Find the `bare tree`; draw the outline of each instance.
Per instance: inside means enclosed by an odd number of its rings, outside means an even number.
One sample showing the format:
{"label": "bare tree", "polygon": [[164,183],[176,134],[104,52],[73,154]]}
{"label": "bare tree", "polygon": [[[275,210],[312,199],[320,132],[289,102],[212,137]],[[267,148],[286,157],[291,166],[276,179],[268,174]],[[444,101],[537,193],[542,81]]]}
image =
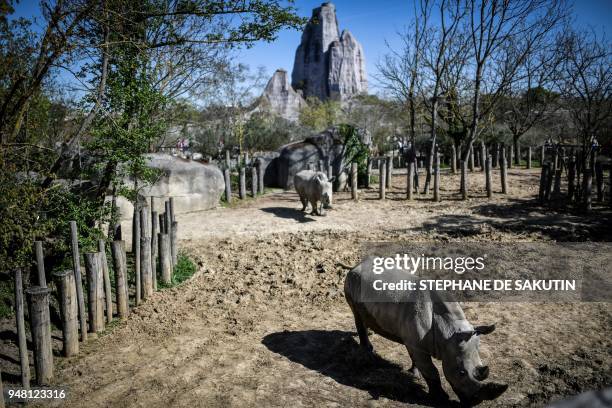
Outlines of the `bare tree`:
{"label": "bare tree", "polygon": [[586,167],[586,160],[596,140],[610,119],[612,111],[612,54],[610,45],[605,38],[598,38],[593,32],[574,32],[568,31],[562,40],[564,55],[563,71],[565,80],[564,93],[565,104],[570,113],[578,132],[578,136],[582,145],[583,157],[581,161]]}
{"label": "bare tree", "polygon": [[472,144],[480,132],[479,122],[492,111],[515,78],[528,55],[544,45],[549,34],[559,27],[567,17],[567,7],[564,0],[491,0],[465,0],[466,14],[464,29],[469,40],[471,51],[464,65],[464,73],[471,79],[467,97],[470,106],[468,118],[468,135],[461,154],[462,160],[467,160]]}
{"label": "bare tree", "polygon": [[427,174],[424,189],[427,194],[430,186],[434,154],[436,149],[438,120],[439,114],[438,110],[444,90],[443,82],[450,68],[461,60],[465,60],[465,52],[467,48],[460,30],[462,21],[466,10],[462,8],[460,0],[440,0],[430,6],[425,2],[421,16],[426,22],[434,6],[440,23],[436,26],[428,28],[423,53],[423,63],[426,68],[425,81],[422,89],[425,93],[424,98],[429,108],[430,114],[430,135]]}
{"label": "bare tree", "polygon": [[510,83],[500,104],[502,120],[511,132],[515,154],[514,158],[516,166],[520,164],[519,139],[536,125],[542,123],[557,110],[559,97],[558,87],[560,76],[560,67],[563,60],[563,54],[560,47],[555,46],[554,38],[550,38],[549,42],[533,52],[526,55],[523,61],[519,64],[515,80]]}

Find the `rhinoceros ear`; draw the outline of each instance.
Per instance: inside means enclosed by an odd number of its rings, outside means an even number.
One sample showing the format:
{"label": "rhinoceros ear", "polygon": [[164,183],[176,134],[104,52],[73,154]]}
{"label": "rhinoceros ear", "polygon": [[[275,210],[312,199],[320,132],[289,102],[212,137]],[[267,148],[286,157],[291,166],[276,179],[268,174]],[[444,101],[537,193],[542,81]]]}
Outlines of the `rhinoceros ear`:
{"label": "rhinoceros ear", "polygon": [[475,333],[478,335],[486,335],[491,333],[496,329],[495,324],[491,324],[493,325],[483,326],[478,326],[474,328]]}
{"label": "rhinoceros ear", "polygon": [[453,333],[455,338],[456,338],[458,342],[467,341],[475,334],[476,334],[475,331],[461,331]]}

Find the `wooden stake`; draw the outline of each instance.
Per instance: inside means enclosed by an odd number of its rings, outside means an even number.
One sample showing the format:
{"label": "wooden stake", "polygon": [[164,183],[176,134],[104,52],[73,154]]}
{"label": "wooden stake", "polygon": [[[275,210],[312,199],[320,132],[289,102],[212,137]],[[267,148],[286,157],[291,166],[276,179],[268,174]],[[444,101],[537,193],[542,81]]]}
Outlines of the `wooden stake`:
{"label": "wooden stake", "polygon": [[407,182],[407,197],[408,201],[413,199],[414,187],[414,179],[415,163],[412,161],[408,161]]}
{"label": "wooden stake", "polygon": [[246,197],[246,177],[245,168],[241,166],[239,174],[239,198],[241,199],[245,199]]}
{"label": "wooden stake", "polygon": [[[372,160],[369,158],[368,157],[367,163],[366,174],[365,187],[368,188],[370,187],[372,170]],[[330,179],[331,179],[331,177],[327,177]]]}
{"label": "wooden stake", "polygon": [[502,194],[507,194],[507,164],[505,152],[505,149],[502,149],[500,165],[501,180]]}
{"label": "wooden stake", "polygon": [[30,375],[29,360],[25,327],[24,314],[23,281],[22,268],[17,268],[15,272],[15,311],[20,360],[21,372],[21,382],[24,389],[30,389]]}
{"label": "wooden stake", "polygon": [[386,172],[387,166],[384,158],[380,160],[379,167],[379,197],[381,200],[385,200],[386,193],[385,188],[386,190]]}
{"label": "wooden stake", "polygon": [[474,150],[473,145],[474,144],[470,143],[469,152],[469,168],[470,172],[473,172],[474,170]]}
{"label": "wooden stake", "polygon": [[158,226],[158,219],[157,212],[153,211],[151,219],[152,220],[151,235],[151,262],[152,270],[153,286],[153,290],[156,291],[157,289],[157,271],[158,245],[157,241],[159,229]]}
{"label": "wooden stake", "polygon": [[60,310],[62,319],[63,345],[63,353],[65,357],[77,355],[79,351],[78,326],[78,306],[76,296],[76,288],[74,274],[72,270],[57,271],[53,275],[56,279],[56,283],[59,293]]}
{"label": "wooden stake", "polygon": [[102,260],[102,254],[99,252],[84,253],[85,265],[88,281],[89,310],[90,332],[95,333],[100,332],[104,330],[105,323],[104,316],[103,291]]}
{"label": "wooden stake", "polygon": [[177,239],[178,229],[178,222],[174,221],[171,228],[169,236],[170,236],[170,250],[172,266],[174,268],[176,267],[178,260],[178,243]]}
{"label": "wooden stake", "polygon": [[468,191],[467,184],[468,186],[467,177],[467,162],[463,160],[461,160],[461,172],[460,189],[462,200],[467,200],[468,196]]}
{"label": "wooden stake", "polygon": [[147,207],[143,207],[141,210],[141,215],[140,219],[141,223],[141,235],[140,244],[141,248],[140,252],[141,258],[141,275],[142,295],[142,299],[145,300],[151,296],[153,292],[152,267],[151,262],[151,242],[150,231],[148,223]]}
{"label": "wooden stake", "polygon": [[42,241],[35,241],[35,253],[37,265],[38,276],[38,280],[39,286],[43,287],[47,287],[46,280],[43,249]]}
{"label": "wooden stake", "polygon": [[162,283],[166,285],[170,285],[172,278],[172,270],[169,238],[168,234],[163,234],[161,233],[158,235],[160,264],[161,279]]}
{"label": "wooden stake", "polygon": [[107,257],[105,245],[105,241],[103,239],[99,239],[98,244],[98,249],[101,254],[101,262],[104,284],[104,291],[106,310],[106,317],[107,323],[111,323],[113,318],[112,294],[110,278],[110,274]]}
{"label": "wooden stake", "polygon": [[81,341],[87,341],[87,331],[88,333],[87,325],[84,294],[82,282],[82,277],[80,265],[80,259],[78,241],[78,234],[76,221],[70,221],[71,237],[71,243],[73,266],[75,281],[79,314]]}
{"label": "wooden stake", "polygon": [[356,162],[352,162],[354,163],[351,163],[351,196],[353,200],[357,201],[358,199],[358,184],[357,186],[358,180],[358,166]]}
{"label": "wooden stake", "polygon": [[[141,275],[141,247],[140,243],[141,235],[141,231],[140,212],[135,208],[134,216],[133,241],[132,239],[133,245],[132,250],[134,262],[135,286],[135,304],[136,306],[140,305],[141,301],[142,288]],[[166,210],[166,216],[167,218],[170,210]],[[167,208],[169,205],[167,201],[165,204]]]}
{"label": "wooden stake", "polygon": [[264,189],[264,168],[263,161],[260,157],[257,162],[258,178],[257,176],[258,182],[258,190],[259,194],[263,195],[265,190]]}
{"label": "wooden stake", "polygon": [[251,169],[251,194],[253,198],[255,198],[257,194],[257,188],[258,184],[257,179],[257,171],[256,167],[252,166]]}
{"label": "wooden stake", "polygon": [[50,289],[38,286],[34,286],[27,289],[26,292],[28,299],[30,315],[30,326],[34,351],[36,381],[39,386],[47,385],[51,383],[53,379],[53,359],[49,302]]}
{"label": "wooden stake", "polygon": [[487,195],[488,198],[492,198],[492,159],[491,155],[487,155],[486,157],[485,168],[485,180]]}
{"label": "wooden stake", "polygon": [[128,319],[129,311],[128,295],[127,272],[127,268],[125,246],[125,241],[116,240],[111,244],[113,263],[115,275],[116,293],[116,298],[118,317],[122,320]]}
{"label": "wooden stake", "polygon": [[392,158],[391,156],[384,159],[383,158],[385,165],[386,163],[385,172],[385,188],[391,188],[392,177],[393,171]]}
{"label": "wooden stake", "polygon": [[454,142],[452,142],[451,145],[452,152],[451,153],[451,172],[454,174],[456,174],[457,170],[457,152],[456,147]]}
{"label": "wooden stake", "polygon": [[224,170],[225,191],[225,197],[227,204],[231,203],[231,197],[232,199],[231,192],[231,181],[229,168]]}

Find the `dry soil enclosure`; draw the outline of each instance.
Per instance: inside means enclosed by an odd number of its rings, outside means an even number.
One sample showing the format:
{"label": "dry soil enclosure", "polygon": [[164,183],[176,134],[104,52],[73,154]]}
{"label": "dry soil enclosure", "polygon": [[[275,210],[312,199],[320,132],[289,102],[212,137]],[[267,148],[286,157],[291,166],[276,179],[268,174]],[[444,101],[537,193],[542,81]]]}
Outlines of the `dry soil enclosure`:
{"label": "dry soil enclosure", "polygon": [[[472,199],[460,202],[455,191],[459,177],[443,176],[443,201],[435,204],[420,195],[415,203],[404,200],[405,176],[396,175],[386,201],[378,201],[376,190],[362,191],[360,202],[351,202],[349,192],[336,195],[334,207],[324,218],[300,214],[297,196],[291,192],[279,192],[233,207],[178,216],[182,246],[197,259],[201,270],[182,286],[155,293],[152,299],[133,311],[128,323],[116,326],[96,340],[90,341],[78,358],[58,359],[56,383],[69,387],[70,399],[64,406],[78,407],[263,406],[431,406],[424,381],[409,376],[410,359],[404,347],[372,334],[371,338],[378,357],[367,359],[359,348],[350,310],[343,297],[342,286],[346,270],[339,263],[351,265],[358,261],[357,247],[366,241],[463,240],[478,241],[609,240],[610,211],[586,218],[566,213],[560,214],[538,207],[533,198],[537,188],[538,171],[510,170],[510,194],[505,197],[498,194],[489,202],[477,188]],[[497,330],[482,341],[481,356],[490,366],[492,379],[509,383],[510,389],[498,399],[481,406],[504,407],[542,406],[553,399],[611,385],[611,305],[604,303],[473,303],[463,305],[467,316],[473,324],[497,323]],[[481,174],[469,174],[473,189],[483,184]],[[455,398],[449,386],[443,379],[443,387]]]}

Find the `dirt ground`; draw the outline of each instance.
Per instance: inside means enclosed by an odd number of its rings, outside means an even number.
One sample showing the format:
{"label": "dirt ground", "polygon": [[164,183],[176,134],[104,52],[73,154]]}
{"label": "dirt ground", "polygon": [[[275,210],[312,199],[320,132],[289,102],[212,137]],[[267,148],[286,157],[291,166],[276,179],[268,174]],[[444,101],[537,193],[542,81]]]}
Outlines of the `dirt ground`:
{"label": "dirt ground", "polygon": [[[152,299],[134,311],[126,323],[115,325],[100,337],[85,344],[78,358],[57,358],[56,383],[69,389],[69,400],[56,406],[80,407],[373,406],[432,406],[423,380],[409,375],[410,359],[403,346],[371,334],[377,358],[367,358],[359,348],[351,313],[341,293],[346,270],[339,263],[351,265],[359,261],[359,248],[364,242],[387,241],[611,241],[611,211],[598,208],[588,217],[539,207],[535,201],[539,170],[510,169],[510,194],[487,200],[481,187],[484,183],[482,173],[469,174],[473,197],[466,201],[458,200],[458,176],[442,176],[442,202],[434,203],[421,194],[414,202],[405,201],[405,175],[396,175],[386,201],[377,201],[377,190],[361,190],[359,203],[352,202],[349,192],[336,194],[333,207],[323,218],[299,213],[300,205],[294,192],[278,192],[227,208],[178,216],[181,247],[198,260],[199,272],[181,286],[155,293]],[[497,330],[482,339],[481,356],[490,367],[492,380],[509,383],[509,390],[498,399],[481,406],[502,407],[544,406],[550,400],[612,385],[611,306],[607,303],[469,303],[463,308],[472,324],[497,323]],[[445,380],[442,386],[455,398]]]}

